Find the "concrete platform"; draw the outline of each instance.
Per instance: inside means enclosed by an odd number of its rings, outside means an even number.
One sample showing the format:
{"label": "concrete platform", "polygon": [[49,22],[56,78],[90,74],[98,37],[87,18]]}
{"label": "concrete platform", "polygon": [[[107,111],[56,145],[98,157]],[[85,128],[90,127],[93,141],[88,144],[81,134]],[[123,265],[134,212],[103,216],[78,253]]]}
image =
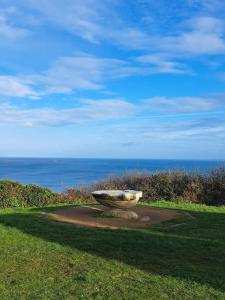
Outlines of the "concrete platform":
{"label": "concrete platform", "polygon": [[101,214],[109,209],[102,205],[83,205],[85,206],[80,206],[60,209],[45,215],[50,220],[69,223],[84,227],[90,227],[109,228],[113,229],[124,228],[136,228],[149,226],[153,224],[157,224],[174,218],[180,214],[176,211],[165,209],[153,208],[146,206],[137,206],[131,209],[138,215],[138,219],[128,219],[109,217],[105,217]]}

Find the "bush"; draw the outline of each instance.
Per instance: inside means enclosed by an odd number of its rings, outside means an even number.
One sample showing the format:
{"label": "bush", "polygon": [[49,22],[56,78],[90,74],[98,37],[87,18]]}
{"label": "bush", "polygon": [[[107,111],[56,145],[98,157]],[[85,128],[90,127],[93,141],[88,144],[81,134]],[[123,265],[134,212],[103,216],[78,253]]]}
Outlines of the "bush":
{"label": "bush", "polygon": [[87,187],[82,187],[78,189],[72,189],[74,188],[68,189],[60,194],[59,196],[59,200],[60,202],[69,203],[73,203],[76,201],[81,202],[94,201],[94,198],[92,197],[90,189]]}
{"label": "bush", "polygon": [[160,172],[153,174],[132,173],[121,176],[114,176],[93,185],[91,190],[106,189],[131,189],[143,191],[143,200],[148,201],[156,201],[162,199],[172,201],[189,201],[198,203],[202,203],[210,205],[225,205],[225,168],[219,168],[205,175],[194,173],[190,173],[177,171],[165,172]]}
{"label": "bush", "polygon": [[10,207],[12,208],[24,206],[15,196],[10,196],[12,197],[7,197],[2,199],[1,204],[0,208],[1,207],[2,208],[6,208]]}
{"label": "bush", "polygon": [[24,198],[26,202],[27,206],[34,206],[38,207],[55,203],[56,201],[57,203],[57,197],[56,193],[52,192],[50,189],[42,187],[32,184],[28,185],[27,184],[24,188]]}
{"label": "bush", "polygon": [[90,191],[102,189],[131,189],[143,191],[143,201],[155,201],[163,199],[170,201],[188,201],[210,205],[225,205],[225,168],[221,168],[204,175],[195,173],[190,173],[177,171],[167,172],[160,172],[152,174],[142,173],[136,173],[114,176],[88,187],[81,187],[78,189],[69,189],[59,194],[53,192],[49,189],[32,184],[24,186],[17,182],[5,180],[0,181],[0,208],[10,207],[41,206],[62,202],[67,203],[94,201]]}
{"label": "bush", "polygon": [[23,185],[20,184],[20,183],[8,180],[4,180],[0,181],[0,206],[1,208],[10,207],[20,207],[26,206],[23,195]]}
{"label": "bush", "polygon": [[208,204],[209,205],[225,205],[225,168],[220,168],[210,172],[204,179],[203,181],[204,191],[204,195],[201,197],[204,197],[204,203]]}
{"label": "bush", "polygon": [[0,208],[13,207],[17,207],[36,206],[38,207],[54,203],[58,201],[57,194],[53,192],[49,189],[37,186],[32,184],[24,186],[17,182],[6,180],[2,180],[0,183]]}
{"label": "bush", "polygon": [[52,204],[60,203],[64,202],[65,203],[74,203],[77,201],[88,201],[93,200],[89,188],[71,189],[67,190],[64,192],[59,194],[52,191],[50,189],[33,184],[25,185],[20,184],[20,183],[8,180],[2,180],[0,183],[0,208],[21,207],[27,207],[32,206],[39,207]]}

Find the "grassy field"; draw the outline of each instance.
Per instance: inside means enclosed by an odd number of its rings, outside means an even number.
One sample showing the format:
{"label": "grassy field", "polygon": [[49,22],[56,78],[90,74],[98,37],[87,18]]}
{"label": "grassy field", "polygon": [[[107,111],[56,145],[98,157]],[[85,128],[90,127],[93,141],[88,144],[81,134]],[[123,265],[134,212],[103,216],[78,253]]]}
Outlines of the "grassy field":
{"label": "grassy field", "polygon": [[11,299],[127,299],[225,299],[225,207],[217,208],[191,204],[178,204],[166,202],[158,202],[150,205],[189,212],[183,216],[171,221],[144,229],[132,229],[116,230],[79,228],[73,225],[54,223],[40,218],[41,213],[52,208],[34,209],[0,209],[0,300]]}

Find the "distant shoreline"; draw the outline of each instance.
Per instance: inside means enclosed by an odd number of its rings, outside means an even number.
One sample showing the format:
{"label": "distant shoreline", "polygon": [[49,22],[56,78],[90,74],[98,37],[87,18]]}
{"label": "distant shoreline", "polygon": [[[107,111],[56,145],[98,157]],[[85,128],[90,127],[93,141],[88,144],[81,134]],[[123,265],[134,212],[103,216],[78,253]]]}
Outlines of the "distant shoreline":
{"label": "distant shoreline", "polygon": [[209,162],[207,161],[218,162],[224,162],[225,164],[225,158],[223,159],[202,159],[182,158],[178,158],[180,159],[172,158],[120,158],[115,158],[101,157],[97,158],[77,157],[21,157],[23,156],[16,157],[0,156],[0,160],[3,159],[47,159],[45,160],[52,159],[71,160],[143,160],[162,161],[204,161]]}

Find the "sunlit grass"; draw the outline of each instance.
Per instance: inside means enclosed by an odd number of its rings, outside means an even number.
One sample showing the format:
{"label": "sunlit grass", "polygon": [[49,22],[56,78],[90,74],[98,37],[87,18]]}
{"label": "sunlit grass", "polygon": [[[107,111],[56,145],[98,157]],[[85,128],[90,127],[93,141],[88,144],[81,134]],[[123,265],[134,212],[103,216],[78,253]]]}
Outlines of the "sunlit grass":
{"label": "sunlit grass", "polygon": [[72,225],[55,223],[45,220],[41,217],[43,212],[52,208],[5,209],[0,211],[0,299],[225,299],[225,230],[225,207],[211,207],[186,203],[177,203],[161,201],[149,204],[148,205],[173,209],[177,209],[187,212],[182,217],[144,229],[132,229],[116,230],[79,228]]}

